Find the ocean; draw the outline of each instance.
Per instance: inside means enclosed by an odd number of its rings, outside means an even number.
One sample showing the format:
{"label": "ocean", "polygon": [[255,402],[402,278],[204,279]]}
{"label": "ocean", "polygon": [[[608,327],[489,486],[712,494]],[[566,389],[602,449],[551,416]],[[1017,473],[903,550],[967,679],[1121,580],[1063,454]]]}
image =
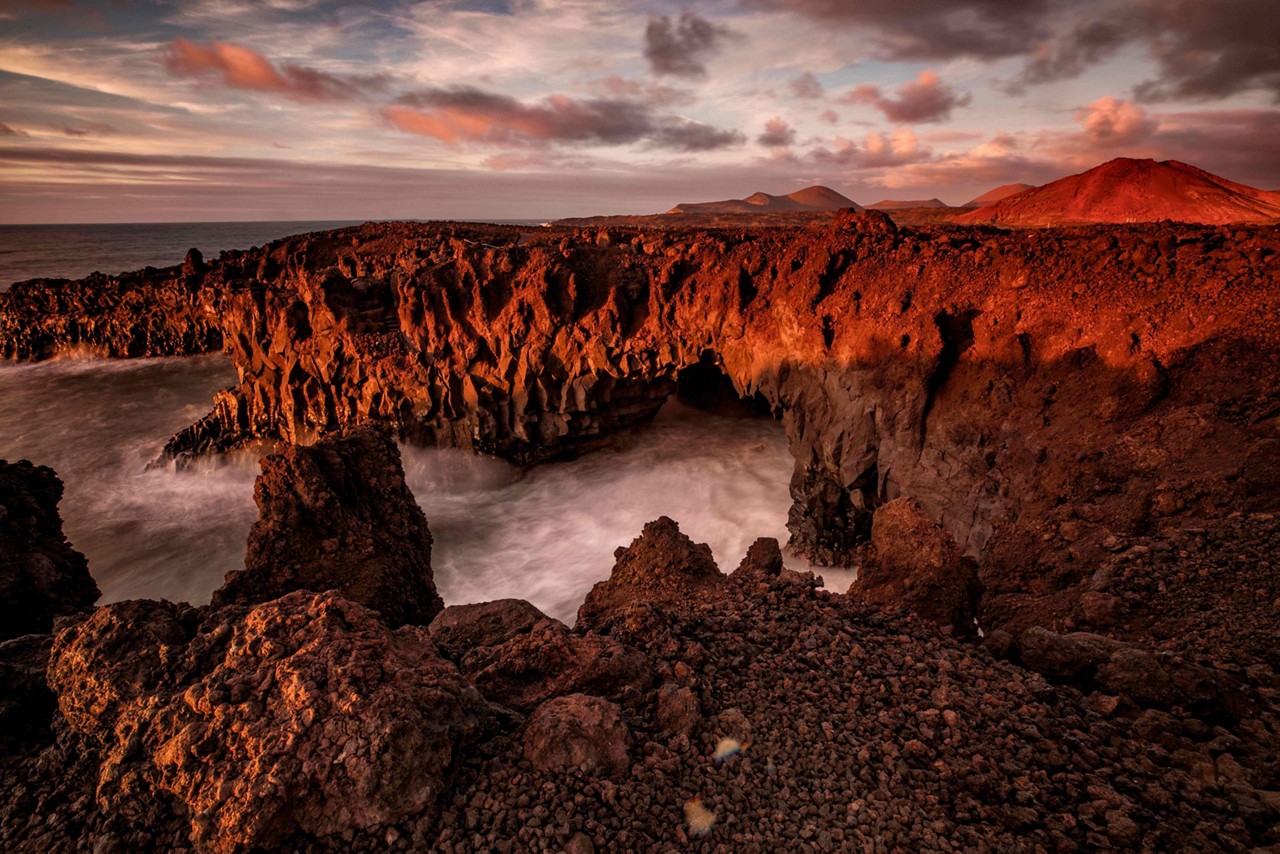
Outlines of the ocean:
{"label": "ocean", "polygon": [[[450,605],[508,597],[525,598],[555,617],[572,623],[578,605],[594,583],[609,577],[615,549],[638,536],[645,522],[668,514],[696,541],[709,543],[722,570],[731,572],[756,536],[785,538],[792,462],[781,424],[770,419],[726,418],[691,409],[671,401],[653,422],[619,437],[613,445],[571,461],[545,464],[522,474],[503,462],[454,450],[404,448],[407,480],[426,515],[435,540],[433,558],[437,587]],[[257,460],[244,456],[207,460],[190,470],[147,469],[170,435],[208,412],[215,390],[235,383],[235,369],[224,355],[131,360],[60,359],[36,364],[0,363],[0,459],[26,459],[55,468],[66,485],[61,510],[67,536],[86,556],[106,602],[143,597],[206,603],[227,573],[242,566],[248,530],[257,515],[252,496]],[[194,245],[208,255],[338,223],[229,223],[200,225],[7,227],[0,230],[15,279],[175,263]],[[853,577],[847,572],[821,570],[830,587],[843,591]],[[793,569],[809,568],[788,558]]]}

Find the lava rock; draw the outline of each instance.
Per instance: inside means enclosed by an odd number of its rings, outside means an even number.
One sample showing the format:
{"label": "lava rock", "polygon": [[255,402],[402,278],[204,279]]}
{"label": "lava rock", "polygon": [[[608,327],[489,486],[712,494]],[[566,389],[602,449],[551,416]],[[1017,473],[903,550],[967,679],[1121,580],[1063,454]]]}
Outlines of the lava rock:
{"label": "lava rock", "polygon": [[261,515],[250,530],[245,569],[228,574],[225,585],[213,594],[214,605],[262,603],[296,590],[318,592],[335,589],[344,597],[378,611],[392,628],[408,623],[426,625],[444,607],[435,586],[430,561],[432,539],[425,517],[405,482],[398,449],[390,437],[378,427],[366,426],[324,439],[312,446],[292,446],[264,458],[254,494]]}
{"label": "lava rock", "polygon": [[616,561],[609,579],[596,584],[588,594],[578,613],[578,626],[598,629],[630,606],[639,603],[655,604],[671,608],[687,606],[690,602],[722,586],[727,578],[718,569],[708,545],[695,543],[681,532],[676,522],[664,516],[645,525],[641,535],[626,548],[619,548],[615,554]]}
{"label": "lava rock", "polygon": [[591,775],[623,775],[630,768],[631,735],[618,706],[603,699],[582,694],[572,694],[549,700],[539,706],[531,716],[524,737],[524,755],[539,771],[560,771],[576,769]]}
{"label": "lava rock", "polygon": [[175,798],[189,818],[191,841],[203,851],[226,852],[279,845],[290,839],[327,840],[332,847],[353,831],[381,833],[406,817],[432,815],[460,748],[477,738],[490,723],[487,703],[436,650],[425,629],[413,626],[390,630],[374,612],[337,596],[298,591],[261,605],[203,611],[164,602],[135,601],[104,606],[88,619],[57,634],[49,664],[49,681],[67,724],[101,754],[96,797],[101,808],[120,815],[147,815],[147,798]]}
{"label": "lava rock", "polygon": [[481,603],[448,606],[433,619],[429,627],[430,635],[443,654],[456,661],[462,659],[469,650],[500,645],[516,635],[529,632],[535,625],[550,618],[527,601],[516,599],[504,599]]}
{"label": "lava rock", "polygon": [[63,493],[63,485],[52,469],[25,461],[12,463],[0,459],[0,640],[51,631],[55,617],[73,614],[90,609],[101,594],[89,572],[86,557],[72,547],[64,535],[58,505]]}

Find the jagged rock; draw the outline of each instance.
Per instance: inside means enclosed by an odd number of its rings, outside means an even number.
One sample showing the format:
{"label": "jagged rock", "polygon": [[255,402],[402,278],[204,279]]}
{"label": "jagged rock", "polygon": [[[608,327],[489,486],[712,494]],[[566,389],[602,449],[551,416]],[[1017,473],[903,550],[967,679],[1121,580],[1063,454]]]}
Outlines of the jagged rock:
{"label": "jagged rock", "polygon": [[58,505],[63,493],[63,485],[52,469],[25,461],[12,463],[0,459],[0,640],[32,633],[47,633],[52,629],[54,617],[88,610],[99,597],[99,591],[89,572],[86,557],[73,548],[64,535]]}
{"label": "jagged rock", "polygon": [[778,576],[784,568],[782,552],[778,541],[774,538],[761,537],[755,540],[749,548],[747,553],[732,574],[734,577],[743,576],[756,576],[771,577]]}
{"label": "jagged rock", "polygon": [[544,618],[528,630],[515,633],[495,645],[474,647],[461,656],[459,667],[489,701],[521,711],[528,711],[550,698],[579,692],[608,697],[623,697],[628,691],[639,692],[647,688],[652,678],[650,665],[646,657],[633,648],[610,637],[591,634],[584,636],[575,634],[559,621]]}
{"label": "jagged rock", "polygon": [[610,619],[636,603],[648,603],[675,609],[722,585],[726,578],[718,569],[708,545],[695,543],[680,531],[676,522],[664,516],[645,525],[641,535],[625,548],[620,547],[615,553],[616,562],[608,580],[597,583],[588,594],[578,613],[578,625],[587,628],[601,627]]}
{"label": "jagged rock", "polygon": [[974,633],[976,606],[980,590],[974,564],[963,557],[951,536],[924,513],[920,503],[900,497],[879,507],[874,514],[871,537],[873,556],[860,567],[857,579],[848,592],[870,603],[908,609],[925,619],[964,635]]}
{"label": "jagged rock", "polygon": [[51,635],[26,635],[0,643],[0,755],[27,750],[48,740],[51,721],[55,711],[55,699],[48,686],[45,674],[52,642]]}
{"label": "jagged rock", "polygon": [[546,701],[535,710],[530,719],[524,735],[524,755],[539,771],[558,771],[578,769],[592,775],[624,775],[630,766],[631,735],[618,706],[603,699],[582,694],[572,694]]}
{"label": "jagged rock", "polygon": [[329,593],[295,592],[265,604],[203,611],[165,602],[135,601],[109,605],[57,636],[47,672],[62,715],[74,730],[102,751],[96,797],[103,810],[145,821],[148,799],[171,797],[190,821],[191,841],[202,851],[223,852],[271,847],[296,838],[337,845],[349,831],[378,832],[408,817],[432,814],[458,750],[486,727],[489,711],[483,699],[437,651],[425,629],[410,625],[391,630],[374,612]]}
{"label": "jagged rock", "polygon": [[882,211],[869,209],[859,211],[852,209],[843,209],[836,212],[833,221],[833,229],[874,234],[892,235],[898,233],[898,227],[891,217]]}
{"label": "jagged rock", "polygon": [[245,569],[227,574],[226,584],[212,596],[215,605],[260,603],[297,590],[322,591],[334,589],[346,598],[378,611],[392,628],[408,623],[426,625],[444,607],[435,587],[430,562],[432,540],[424,515],[407,486],[396,445],[379,427],[364,427],[323,439],[313,446],[290,446],[263,459],[254,494],[261,515],[250,531]]}
{"label": "jagged rock", "polygon": [[436,616],[429,626],[430,635],[443,654],[457,662],[473,649],[500,645],[516,635],[530,632],[538,623],[551,619],[525,600],[505,599],[481,603],[448,606]]}

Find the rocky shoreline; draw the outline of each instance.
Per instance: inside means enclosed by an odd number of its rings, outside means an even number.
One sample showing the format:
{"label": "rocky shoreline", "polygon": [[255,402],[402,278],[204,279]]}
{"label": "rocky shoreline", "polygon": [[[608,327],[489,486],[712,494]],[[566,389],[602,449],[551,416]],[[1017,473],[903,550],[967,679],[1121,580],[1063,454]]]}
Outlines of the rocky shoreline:
{"label": "rocky shoreline", "polygon": [[[965,641],[928,601],[828,592],[811,576],[786,569],[776,540],[760,540],[728,576],[669,519],[656,520],[618,554],[613,573],[590,593],[572,629],[518,600],[404,611],[404,601],[436,601],[429,562],[430,531],[406,489],[395,446],[376,428],[363,428],[265,458],[256,493],[260,508],[245,571],[234,573],[209,607],[136,600],[60,616],[52,634],[26,635],[0,644],[6,731],[24,736],[6,743],[0,765],[0,842],[9,850],[567,850],[1259,850],[1280,844],[1280,679],[1267,661],[1223,662],[1194,642],[1216,631],[1211,620],[1174,651],[1100,634],[1056,633],[1040,627]],[[923,556],[908,587],[935,589],[956,570],[956,545],[913,504],[898,502],[882,507],[866,557],[870,576],[891,572],[905,547]],[[1126,560],[1159,585],[1201,570],[1201,551],[1155,563],[1151,546]],[[342,535],[327,539],[299,520],[319,508]],[[45,562],[29,545],[13,550],[11,531],[3,542],[20,566]],[[1275,519],[1253,514],[1228,523],[1275,531]],[[0,473],[37,482],[31,466],[0,464]],[[56,519],[56,492],[35,497]],[[20,485],[1,496],[11,514]]]}
{"label": "rocky shoreline", "polygon": [[[73,349],[117,357],[228,351],[240,382],[217,395],[212,413],[169,441],[167,461],[274,442],[254,492],[260,511],[244,562],[206,607],[141,600],[101,605],[84,560],[61,535],[56,475],[26,462],[0,465],[0,724],[0,845],[20,851],[247,850],[1280,850],[1280,579],[1274,559],[1280,521],[1280,231],[1273,227],[1113,226],[1008,233],[981,227],[902,228],[874,211],[791,228],[658,231],[383,223],[286,239],[263,248],[115,277],[21,283],[0,297],[0,356],[35,360]],[[781,543],[760,539],[729,575],[668,518],[651,521],[586,599],[572,628],[517,600],[451,606],[434,590],[429,522],[406,487],[395,441],[473,448],[527,465],[581,452],[650,416],[674,393],[699,406],[741,400],[782,420],[795,459],[788,550],[819,563],[858,566],[859,580],[844,594],[785,568]]]}

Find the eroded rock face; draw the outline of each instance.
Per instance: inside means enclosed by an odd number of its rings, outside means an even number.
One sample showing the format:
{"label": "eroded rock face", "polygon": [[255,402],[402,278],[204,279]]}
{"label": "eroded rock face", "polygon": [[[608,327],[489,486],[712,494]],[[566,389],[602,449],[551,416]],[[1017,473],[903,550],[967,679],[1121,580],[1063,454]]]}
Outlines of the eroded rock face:
{"label": "eroded rock face", "polygon": [[902,497],[877,508],[873,519],[869,560],[860,567],[858,577],[848,592],[869,603],[907,609],[930,621],[962,635],[970,635],[976,632],[974,620],[980,590],[974,564],[963,557],[951,536],[924,513],[918,502]]}
{"label": "eroded rock face", "polygon": [[664,516],[645,525],[641,535],[627,547],[616,550],[616,562],[609,579],[596,584],[588,594],[578,613],[578,625],[596,629],[638,602],[673,607],[687,606],[692,599],[722,585],[726,579],[715,563],[709,545],[695,543],[680,531],[677,522]]}
{"label": "eroded rock face", "polygon": [[186,331],[215,322],[242,380],[216,397],[212,413],[169,443],[171,458],[238,447],[263,438],[293,441],[372,419],[393,424],[405,440],[482,450],[526,464],[577,451],[654,414],[687,366],[714,363],[743,396],[763,398],[782,418],[795,459],[789,547],[819,563],[848,563],[870,534],[871,513],[890,496],[912,495],[978,564],[987,589],[982,625],[994,627],[1028,613],[1053,626],[1079,611],[1080,571],[1104,556],[1103,542],[1183,517],[1277,510],[1280,488],[1270,417],[1280,382],[1280,272],[1276,229],[1145,225],[1003,232],[983,227],[896,228],[864,218],[803,228],[683,230],[541,230],[455,225],[380,224],[292,238],[210,263],[103,281],[28,284],[0,297],[0,347],[11,356],[40,357],[57,342],[110,342],[112,352],[129,353],[127,330],[150,287],[147,317],[170,318],[172,352],[192,352]]}
{"label": "eroded rock face", "polygon": [[543,619],[526,630],[514,632],[496,644],[473,647],[459,658],[459,667],[485,697],[495,703],[524,713],[548,699],[577,692],[612,698],[622,698],[647,688],[652,678],[649,662],[643,654],[616,639],[592,634],[578,635],[557,620]]}
{"label": "eroded rock face", "polygon": [[73,548],[64,535],[58,505],[63,493],[62,483],[52,469],[25,461],[12,463],[0,459],[0,641],[31,633],[48,633],[52,628],[54,617],[88,610],[99,597],[99,591],[89,572],[85,556]]}
{"label": "eroded rock face", "polygon": [[631,735],[618,706],[603,699],[582,694],[572,694],[546,701],[535,710],[530,719],[524,735],[524,754],[539,771],[563,771],[578,769],[592,775],[622,775],[630,766]]}
{"label": "eroded rock face", "polygon": [[261,460],[262,472],[254,487],[260,515],[250,532],[244,570],[229,573],[225,585],[213,594],[214,605],[262,603],[298,589],[316,592],[335,589],[344,597],[378,611],[392,628],[407,623],[426,625],[444,607],[435,587],[430,562],[432,540],[425,517],[405,482],[398,449],[386,433],[372,425],[327,438],[311,446],[290,446]]}
{"label": "eroded rock face", "polygon": [[339,845],[344,831],[376,829],[412,816],[431,815],[460,747],[479,736],[488,718],[488,706],[451,663],[441,657],[424,629],[410,625],[392,631],[370,610],[332,595],[295,592],[267,604],[202,611],[164,602],[135,601],[109,605],[57,636],[49,666],[49,681],[67,724],[102,751],[96,797],[103,810],[145,821],[148,799],[171,797],[190,822],[192,840],[200,850],[222,852],[273,846],[295,838]]}
{"label": "eroded rock face", "polygon": [[447,606],[429,625],[430,635],[443,654],[456,661],[461,660],[469,652],[478,648],[499,646],[514,636],[528,632],[541,622],[552,620],[527,601],[516,599],[504,599],[481,603]]}

